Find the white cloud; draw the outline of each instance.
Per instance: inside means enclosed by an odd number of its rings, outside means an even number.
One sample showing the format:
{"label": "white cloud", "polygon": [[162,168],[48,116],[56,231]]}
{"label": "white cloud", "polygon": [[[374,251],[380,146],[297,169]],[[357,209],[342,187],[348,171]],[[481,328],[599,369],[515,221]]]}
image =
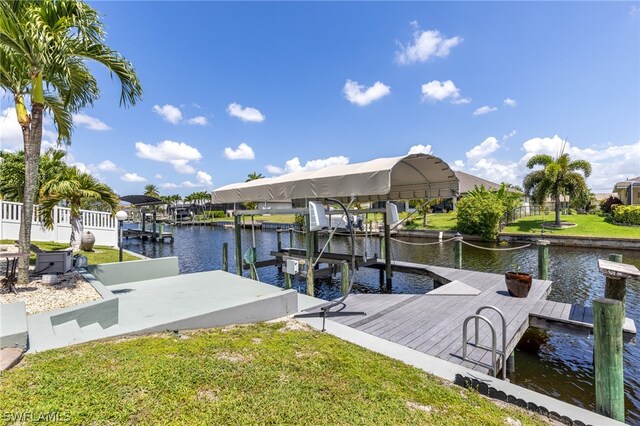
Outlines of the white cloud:
{"label": "white cloud", "polygon": [[199,183],[204,186],[211,187],[213,186],[212,177],[207,173],[203,171],[198,171],[196,175],[196,178]]}
{"label": "white cloud", "polygon": [[194,183],[190,181],[187,180],[182,182],[181,186],[187,188],[197,188],[202,187],[202,185],[198,183]]}
{"label": "white cloud", "polygon": [[164,120],[169,122],[173,124],[178,124],[182,119],[182,113],[179,108],[169,104],[165,104],[164,106],[154,105],[153,107],[153,111],[160,115]]}
{"label": "white cloud", "polygon": [[424,101],[440,101],[449,100],[455,104],[463,104],[471,102],[469,98],[461,98],[459,89],[455,85],[453,81],[449,80],[442,82],[438,80],[434,80],[422,85],[421,89]]}
{"label": "white cloud", "polygon": [[473,113],[474,116],[484,115],[491,112],[495,111],[499,108],[495,107],[487,106],[482,106],[475,110]]}
{"label": "white cloud", "polygon": [[406,45],[399,43],[399,49],[396,53],[396,62],[402,65],[411,64],[417,62],[425,62],[434,57],[438,57],[443,58],[449,55],[451,49],[461,43],[464,40],[460,37],[445,38],[438,30],[430,30],[422,31],[417,27],[417,23],[412,23],[416,29],[413,35],[413,41]]}
{"label": "white cloud", "polygon": [[250,160],[255,158],[255,154],[253,150],[250,146],[245,143],[241,143],[235,150],[230,147],[226,147],[224,150],[224,155],[227,159],[234,160]]}
{"label": "white cloud", "polygon": [[202,157],[198,149],[183,142],[178,142],[166,140],[156,145],[146,144],[142,142],[135,142],[136,151],[136,155],[140,158],[169,163],[173,165],[176,171],[180,173],[190,174],[195,173],[195,169],[188,163],[192,161],[199,161]]}
{"label": "white cloud", "polygon": [[0,150],[5,151],[5,150],[10,151],[19,150],[23,148],[23,137],[21,127],[17,120],[17,114],[14,108],[10,107],[1,112],[0,121],[0,128],[2,129],[0,132]]}
{"label": "white cloud", "polygon": [[464,168],[465,164],[463,160],[456,160],[449,166],[454,170],[461,170]]}
{"label": "white cloud", "polygon": [[504,105],[512,107],[515,107],[517,104],[518,103],[514,100],[510,98],[507,98],[503,100]]}
{"label": "white cloud", "polygon": [[179,187],[180,186],[174,183],[167,182],[165,183],[160,184],[160,187],[166,189],[174,189]]}
{"label": "white cloud", "polygon": [[194,125],[198,125],[203,126],[207,125],[208,121],[207,121],[206,117],[202,116],[197,116],[187,120],[187,124]]}
{"label": "white cloud", "polygon": [[157,179],[163,179],[163,176],[160,174],[156,174],[155,177]]}
{"label": "white cloud", "polygon": [[307,161],[304,166],[301,163],[299,158],[295,157],[285,162],[284,168],[268,164],[265,168],[268,172],[274,174],[292,173],[293,172],[316,170],[331,166],[349,164],[349,158],[342,156],[334,156],[323,159],[318,159]]}
{"label": "white cloud", "polygon": [[346,100],[353,104],[361,106],[365,106],[381,98],[390,94],[390,87],[377,80],[372,86],[367,88],[357,82],[348,79],[343,88],[343,93]]}
{"label": "white cloud", "polygon": [[419,144],[413,146],[409,149],[408,154],[416,154],[421,153],[430,155],[433,153],[431,145],[425,145]]}
{"label": "white cloud", "polygon": [[143,182],[147,181],[147,179],[141,176],[136,173],[126,173],[121,176],[121,180],[128,182]]}
{"label": "white cloud", "polygon": [[116,164],[109,160],[104,160],[96,166],[97,169],[102,171],[109,172],[116,172],[120,171],[119,167]]}
{"label": "white cloud", "polygon": [[515,129],[510,132],[510,133],[503,135],[502,140],[505,141],[513,137],[517,134],[517,130]]}
{"label": "white cloud", "polygon": [[243,108],[240,104],[234,103],[230,103],[227,110],[230,116],[239,118],[241,120],[247,122],[261,122],[265,120],[265,116],[257,109],[252,107],[247,107]]}
{"label": "white cloud", "polygon": [[72,114],[73,123],[79,125],[84,126],[91,130],[102,131],[111,130],[111,128],[105,123],[99,119],[82,113]]}
{"label": "white cloud", "polygon": [[510,161],[500,161],[494,158],[481,158],[474,164],[470,168],[471,173],[496,183],[506,182],[514,184],[520,184],[524,176],[522,167],[517,163]]}
{"label": "white cloud", "polygon": [[485,157],[499,149],[500,145],[495,137],[488,137],[480,144],[474,147],[470,150],[466,152],[467,159],[471,162],[475,162],[475,160]]}

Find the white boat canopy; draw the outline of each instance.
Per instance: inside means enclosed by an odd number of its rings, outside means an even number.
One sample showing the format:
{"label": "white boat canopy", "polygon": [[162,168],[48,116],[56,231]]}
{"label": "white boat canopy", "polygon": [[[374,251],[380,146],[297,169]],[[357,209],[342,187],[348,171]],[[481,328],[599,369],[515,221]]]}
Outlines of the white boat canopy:
{"label": "white boat canopy", "polygon": [[362,202],[370,201],[444,198],[457,197],[459,185],[458,179],[447,163],[436,157],[423,154],[412,154],[406,156],[376,159],[366,162],[332,166],[317,170],[296,172],[274,177],[227,185],[214,190],[211,195],[213,204],[226,203],[235,203],[298,199],[313,200],[328,198],[335,198],[348,202],[352,197]]}

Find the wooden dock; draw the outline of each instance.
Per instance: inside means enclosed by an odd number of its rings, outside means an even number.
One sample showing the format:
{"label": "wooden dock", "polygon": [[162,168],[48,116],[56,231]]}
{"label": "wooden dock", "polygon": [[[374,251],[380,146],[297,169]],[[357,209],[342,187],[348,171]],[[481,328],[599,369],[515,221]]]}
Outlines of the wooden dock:
{"label": "wooden dock", "polygon": [[[538,319],[544,313],[548,314],[548,324],[574,322],[573,326],[580,328],[589,328],[584,316],[587,310],[583,309],[580,321],[564,319],[564,315],[571,312],[571,308],[555,302],[547,302],[546,298],[550,291],[552,282],[547,280],[534,280],[528,298],[516,298],[509,295],[506,289],[504,275],[393,261],[393,270],[398,271],[427,274],[443,285],[431,294],[408,295],[398,294],[356,294],[348,297],[344,311],[365,311],[367,316],[358,315],[331,317],[332,320],[376,336],[457,364],[488,374],[494,373],[491,360],[491,351],[484,348],[491,346],[491,333],[488,325],[480,322],[478,346],[468,345],[467,361],[463,360],[462,326],[466,318],[475,314],[478,309],[484,306],[494,306],[504,314],[506,325],[506,355],[512,354],[520,339],[530,325],[532,316]],[[501,352],[502,328],[499,314],[486,309],[480,314],[492,320],[496,332],[497,350]],[[475,335],[474,322],[470,321],[468,328],[468,341],[472,343]],[[497,366],[498,371],[502,361],[498,355]],[[380,262],[368,267],[380,268]],[[452,287],[450,291],[447,287],[449,282]]]}
{"label": "wooden dock", "polygon": [[171,232],[167,231],[160,232],[158,231],[154,232],[145,230],[145,231],[140,230],[136,229],[123,229],[123,238],[127,239],[131,238],[145,240],[157,241],[164,242],[166,238],[173,243],[174,238]]}

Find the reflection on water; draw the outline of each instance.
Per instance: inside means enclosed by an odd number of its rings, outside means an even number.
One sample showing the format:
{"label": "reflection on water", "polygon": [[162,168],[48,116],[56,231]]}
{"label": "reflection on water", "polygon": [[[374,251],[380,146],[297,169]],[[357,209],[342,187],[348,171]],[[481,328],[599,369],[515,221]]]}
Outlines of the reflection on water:
{"label": "reflection on water", "polygon": [[[579,337],[559,332],[543,331],[530,328],[517,348],[514,382],[534,390],[592,410],[595,408],[592,356],[593,344],[592,338]],[[234,238],[232,229],[201,227],[174,227],[175,243],[158,244],[136,240],[126,240],[123,247],[150,257],[178,256],[182,274],[221,268],[222,243],[229,242],[229,271],[235,271],[235,260],[233,254]],[[549,299],[567,303],[579,303],[590,306],[593,297],[602,297],[604,293],[604,276],[598,272],[597,259],[607,257],[610,251],[606,250],[559,247],[550,246],[550,279],[554,282]],[[535,274],[537,270],[537,250],[535,246],[520,250],[499,252],[483,250],[463,245],[463,269],[501,273],[515,268]],[[625,344],[624,359],[627,415],[626,421],[631,424],[640,424],[640,346]],[[443,266],[453,267],[453,244],[449,243],[424,246],[413,246],[392,242],[392,259]],[[433,288],[433,282],[428,276],[394,273],[392,293],[425,293]],[[378,283],[378,271],[364,268],[356,272],[354,288],[355,293],[383,293]],[[627,281],[626,315],[640,325],[640,281]],[[267,230],[255,232],[258,260],[268,259],[270,251],[276,248],[276,232]],[[316,296],[326,299],[339,297],[339,280],[327,279],[316,283]],[[258,269],[260,281],[284,287],[284,276],[274,267]],[[364,237],[356,240],[357,254],[380,252],[377,240],[367,240],[365,248]],[[346,237],[334,237],[333,252],[346,252],[351,244]],[[640,251],[621,251],[625,262],[640,266]],[[242,236],[243,251],[251,246],[251,232],[243,229]],[[293,281],[294,288],[304,293],[306,284],[301,278]],[[304,247],[303,235],[294,234],[295,247]],[[283,244],[288,245],[288,235],[284,234]],[[322,236],[319,244],[325,244]],[[427,240],[407,240],[416,242]]]}

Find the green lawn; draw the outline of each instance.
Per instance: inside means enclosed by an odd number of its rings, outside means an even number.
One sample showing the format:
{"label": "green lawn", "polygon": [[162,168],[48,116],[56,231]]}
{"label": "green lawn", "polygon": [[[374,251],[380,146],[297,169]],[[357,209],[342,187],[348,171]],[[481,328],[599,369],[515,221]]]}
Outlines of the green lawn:
{"label": "green lawn", "polygon": [[[552,230],[545,227],[545,232],[554,235],[579,236],[614,237],[627,238],[640,238],[640,227],[623,226],[614,224],[608,216],[591,214],[579,214],[577,215],[562,215],[561,220],[577,224],[577,226],[560,230]],[[553,222],[556,216],[552,213],[547,215],[530,216],[519,220],[503,229],[503,232],[512,233],[540,233],[542,222]]]}
{"label": "green lawn", "polygon": [[187,333],[182,335],[166,334],[93,343],[28,355],[22,364],[0,375],[0,410],[6,420],[8,414],[29,412],[35,414],[57,412],[60,417],[74,424],[367,424],[501,425],[519,423],[544,425],[544,420],[516,407],[500,406],[472,391],[445,383],[417,369],[320,332],[293,328],[290,323],[271,323]]}
{"label": "green lawn", "polygon": [[427,215],[427,227],[423,227],[423,219],[421,215],[417,213],[412,216],[413,224],[405,225],[404,228],[411,230],[425,230],[452,231],[456,230],[457,227],[456,212],[450,212],[448,213],[435,213]]}
{"label": "green lawn", "polygon": [[[94,250],[90,252],[81,250],[74,253],[86,256],[89,264],[97,264],[117,262],[119,261],[119,250],[106,246],[94,246]],[[52,251],[64,249],[69,247],[69,243],[43,242],[33,241],[32,243],[41,249],[47,251]],[[123,256],[123,261],[141,260],[140,259],[124,251]],[[0,240],[0,244],[11,244],[16,241],[11,240]],[[35,253],[32,253],[30,262],[35,265]]]}

